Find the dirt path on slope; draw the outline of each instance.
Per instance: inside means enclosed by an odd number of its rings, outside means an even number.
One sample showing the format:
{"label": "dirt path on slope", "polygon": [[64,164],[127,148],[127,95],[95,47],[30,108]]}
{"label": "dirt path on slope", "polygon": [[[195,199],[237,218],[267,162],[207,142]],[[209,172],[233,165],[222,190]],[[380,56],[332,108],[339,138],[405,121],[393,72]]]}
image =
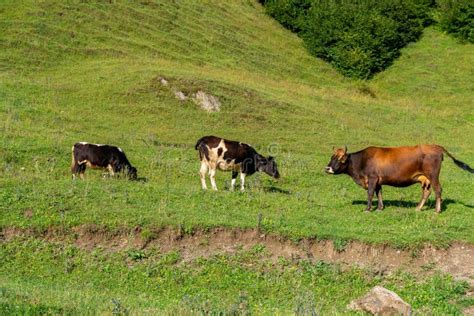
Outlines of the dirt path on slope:
{"label": "dirt path on slope", "polygon": [[166,228],[143,232],[139,227],[132,230],[126,229],[113,232],[94,225],[82,225],[69,230],[53,227],[40,233],[26,229],[10,228],[3,228],[0,237],[0,243],[8,242],[14,238],[23,237],[32,237],[39,238],[52,242],[60,242],[71,243],[82,249],[89,250],[100,247],[108,251],[118,251],[130,248],[146,249],[153,247],[164,253],[171,251],[179,251],[183,261],[189,261],[201,257],[208,257],[218,254],[232,254],[242,250],[248,250],[255,246],[260,245],[264,246],[270,259],[275,260],[281,257],[294,260],[304,259],[364,267],[373,269],[382,273],[388,273],[401,269],[416,273],[425,273],[438,270],[451,275],[457,279],[467,281],[474,289],[474,244],[456,242],[446,249],[439,249],[428,245],[417,251],[412,251],[395,249],[389,246],[367,244],[355,241],[349,242],[342,251],[336,249],[332,241],[321,241],[310,239],[304,239],[298,242],[294,242],[275,235],[267,235],[253,229],[242,229],[220,228],[198,231],[188,234],[183,233],[180,228]]}

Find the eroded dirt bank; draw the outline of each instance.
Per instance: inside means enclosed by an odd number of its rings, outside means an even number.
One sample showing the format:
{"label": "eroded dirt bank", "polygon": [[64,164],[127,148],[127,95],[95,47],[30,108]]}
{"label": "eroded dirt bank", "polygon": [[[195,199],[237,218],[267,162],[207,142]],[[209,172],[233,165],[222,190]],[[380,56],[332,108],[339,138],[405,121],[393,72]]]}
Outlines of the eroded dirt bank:
{"label": "eroded dirt bank", "polygon": [[241,250],[247,250],[257,245],[263,245],[268,253],[269,258],[275,260],[281,257],[296,260],[302,259],[317,260],[345,265],[356,265],[373,269],[385,273],[401,269],[417,273],[438,270],[450,274],[458,279],[465,280],[474,288],[474,245],[465,243],[457,242],[446,249],[438,249],[428,245],[417,251],[412,251],[395,249],[389,246],[364,244],[356,241],[349,242],[343,249],[336,250],[332,241],[324,241],[305,239],[298,242],[294,242],[275,235],[267,235],[253,229],[242,229],[218,228],[207,230],[196,231],[191,234],[183,233],[182,229],[176,228],[166,228],[143,232],[140,228],[129,230],[125,229],[112,232],[106,229],[92,225],[82,225],[69,230],[57,227],[53,227],[41,232],[36,232],[28,229],[8,228],[3,229],[0,236],[0,243],[8,242],[14,238],[29,237],[41,238],[47,241],[71,243],[82,249],[90,250],[96,247],[100,247],[109,251],[117,251],[129,248],[145,249],[149,247],[155,247],[162,252],[179,251],[184,261],[188,261],[200,257],[207,257],[218,254],[231,254]]}

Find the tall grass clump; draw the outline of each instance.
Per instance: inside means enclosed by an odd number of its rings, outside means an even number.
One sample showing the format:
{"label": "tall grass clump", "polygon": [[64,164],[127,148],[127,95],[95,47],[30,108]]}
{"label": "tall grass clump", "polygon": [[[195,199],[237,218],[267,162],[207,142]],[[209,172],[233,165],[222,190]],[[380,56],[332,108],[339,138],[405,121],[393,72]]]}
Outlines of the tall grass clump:
{"label": "tall grass clump", "polygon": [[422,33],[424,27],[431,23],[430,13],[431,2],[422,0],[368,0],[360,1],[340,0],[336,1],[328,0],[263,0],[267,13],[276,19],[285,27],[297,33],[303,38],[308,49],[312,54],[329,62],[344,75],[355,78],[366,79],[390,66],[394,60],[400,55],[400,49],[419,38]]}
{"label": "tall grass clump", "polygon": [[440,27],[446,32],[464,41],[474,43],[474,2],[471,0],[439,0],[438,3],[440,15]]}

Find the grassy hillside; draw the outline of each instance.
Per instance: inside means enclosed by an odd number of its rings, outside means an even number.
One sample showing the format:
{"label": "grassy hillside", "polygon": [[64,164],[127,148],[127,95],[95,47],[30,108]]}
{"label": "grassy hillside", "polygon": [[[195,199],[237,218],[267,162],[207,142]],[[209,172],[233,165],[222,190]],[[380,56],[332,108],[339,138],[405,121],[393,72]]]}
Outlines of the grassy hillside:
{"label": "grassy hillside", "polygon": [[[454,239],[472,241],[472,176],[455,167],[448,159],[444,164],[442,175],[446,212],[438,216],[431,211],[416,213],[413,209],[421,190],[416,186],[405,189],[386,188],[387,211],[368,216],[362,212],[365,193],[346,176],[328,177],[322,171],[334,146],[348,145],[350,151],[369,145],[398,145],[422,143],[441,143],[462,160],[473,165],[473,124],[471,79],[472,45],[462,45],[430,28],[420,42],[406,49],[401,59],[387,72],[368,83],[351,82],[341,78],[324,63],[308,55],[297,38],[266,17],[257,3],[200,6],[199,2],[178,6],[167,2],[156,4],[92,4],[32,3],[22,6],[9,2],[2,4],[2,95],[1,102],[3,119],[2,134],[2,225],[46,227],[50,225],[75,225],[92,222],[108,226],[165,225],[255,227],[260,212],[268,230],[296,237],[340,238],[405,245],[423,242],[446,243]],[[248,142],[265,154],[271,149],[282,169],[283,179],[277,183],[260,174],[249,178],[250,191],[246,194],[226,192],[230,174],[218,173],[219,193],[201,192],[197,173],[199,165],[193,146],[196,140],[207,133]],[[148,183],[102,180],[99,172],[90,171],[86,182],[70,182],[70,147],[76,140],[121,145]],[[203,89],[220,97],[224,109],[218,114],[206,114],[190,101],[181,102],[174,98],[173,88],[189,92]],[[171,86],[163,87],[157,82],[160,75],[168,78]],[[23,216],[25,209],[31,209],[34,215],[29,219]]]}
{"label": "grassy hillside", "polygon": [[[432,195],[428,211],[414,212],[422,191],[418,186],[402,189],[384,188],[385,212],[363,214],[366,193],[345,176],[331,177],[322,173],[334,146],[347,145],[352,152],[370,145],[394,146],[422,143],[440,143],[461,160],[474,166],[474,123],[472,82],[473,45],[464,45],[432,28],[427,29],[419,42],[404,49],[401,58],[388,70],[369,82],[357,82],[342,78],[330,66],[308,54],[299,39],[266,16],[260,6],[252,1],[224,3],[220,1],[157,2],[153,1],[107,3],[48,1],[1,1],[0,10],[0,226],[43,230],[50,226],[72,227],[93,223],[111,230],[129,227],[183,226],[188,233],[197,227],[256,227],[260,213],[263,230],[297,239],[304,237],[327,238],[342,241],[353,239],[413,248],[423,243],[446,245],[455,240],[474,242],[474,190],[471,175],[459,169],[447,157],[441,175],[445,210],[440,216],[434,213]],[[249,190],[245,193],[229,193],[230,173],[217,173],[219,192],[201,192],[198,174],[199,164],[194,147],[195,140],[208,133],[251,143],[263,154],[276,156],[282,177],[277,183],[264,175],[248,177]],[[87,171],[87,181],[71,181],[69,168],[71,147],[77,140],[120,145],[147,182],[131,182],[102,178],[99,171]],[[179,102],[172,93],[176,89],[189,93],[204,90],[218,96],[223,105],[220,113],[207,114],[191,101]],[[22,258],[14,258],[2,267],[2,282],[21,293],[50,285],[27,283],[29,274],[21,271],[9,278],[13,266],[21,263]],[[3,254],[22,253],[20,242],[11,244]],[[169,86],[160,86],[158,77],[169,79]],[[38,250],[41,255],[48,259],[49,251]],[[90,293],[82,293],[84,300],[90,299]]]}

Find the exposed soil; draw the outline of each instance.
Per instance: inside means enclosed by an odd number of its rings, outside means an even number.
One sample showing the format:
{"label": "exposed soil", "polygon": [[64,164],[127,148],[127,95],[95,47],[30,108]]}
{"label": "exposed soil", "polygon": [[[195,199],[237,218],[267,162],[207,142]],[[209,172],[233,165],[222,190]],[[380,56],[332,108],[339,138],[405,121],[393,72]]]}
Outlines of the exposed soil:
{"label": "exposed soil", "polygon": [[41,238],[47,241],[72,243],[82,249],[89,250],[98,247],[111,251],[118,251],[130,248],[145,249],[149,247],[154,247],[164,253],[179,250],[183,261],[190,261],[199,257],[208,257],[218,254],[232,254],[242,250],[247,250],[257,245],[264,245],[270,260],[276,260],[280,257],[296,260],[300,259],[319,260],[331,263],[336,263],[347,266],[355,265],[373,269],[383,274],[401,269],[416,273],[425,273],[438,270],[449,274],[458,279],[465,280],[474,288],[474,245],[465,243],[457,242],[446,249],[438,249],[429,245],[415,252],[411,251],[395,249],[389,246],[367,244],[355,241],[348,243],[341,252],[336,250],[332,241],[324,241],[305,239],[297,243],[274,235],[267,235],[252,229],[244,229],[219,228],[197,231],[191,234],[185,234],[180,228],[165,228],[153,231],[142,232],[140,228],[112,231],[92,225],[83,225],[70,229],[54,227],[42,232],[37,232],[27,229],[5,228],[1,231],[0,243],[6,242],[18,237],[32,237]]}

